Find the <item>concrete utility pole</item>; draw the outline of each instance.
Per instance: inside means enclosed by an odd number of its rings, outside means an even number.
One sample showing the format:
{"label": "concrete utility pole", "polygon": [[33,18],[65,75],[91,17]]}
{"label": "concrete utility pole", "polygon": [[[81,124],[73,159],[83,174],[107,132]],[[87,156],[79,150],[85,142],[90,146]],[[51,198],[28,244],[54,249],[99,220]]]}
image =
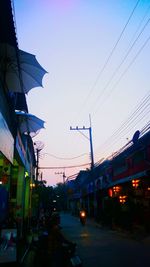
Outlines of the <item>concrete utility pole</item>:
{"label": "concrete utility pole", "polygon": [[55,172],[55,174],[62,174],[63,176],[63,184],[65,184],[65,177],[66,179],[65,171],[63,172]]}
{"label": "concrete utility pole", "polygon": [[40,152],[43,148],[44,146],[43,142],[39,141],[35,141],[37,142],[34,142],[34,147],[36,155],[36,172],[35,177],[36,175],[35,179],[36,177],[36,181],[38,181],[39,175],[39,164]]}
{"label": "concrete utility pole", "polygon": [[90,152],[91,160],[91,169],[93,169],[94,165],[94,156],[93,151],[92,136],[92,131],[91,122],[91,118],[89,114],[90,123],[90,127],[87,127],[83,126],[82,128],[77,126],[74,128],[71,126],[70,125],[70,130],[74,130],[81,131],[88,130],[89,132],[89,139],[88,137],[84,135],[90,142],[90,150],[91,154]]}
{"label": "concrete utility pole", "polygon": [[36,156],[37,154],[36,161],[36,181],[38,181],[39,173],[39,154],[40,150],[38,149],[36,149]]}

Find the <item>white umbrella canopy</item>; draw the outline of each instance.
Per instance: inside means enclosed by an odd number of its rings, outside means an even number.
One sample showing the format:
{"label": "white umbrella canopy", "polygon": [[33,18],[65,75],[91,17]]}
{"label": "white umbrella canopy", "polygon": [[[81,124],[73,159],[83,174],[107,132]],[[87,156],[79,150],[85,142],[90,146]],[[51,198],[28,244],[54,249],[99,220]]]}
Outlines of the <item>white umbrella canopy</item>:
{"label": "white umbrella canopy", "polygon": [[47,72],[38,62],[36,59],[35,55],[26,52],[16,48],[10,45],[5,43],[1,43],[0,46],[0,79],[2,83],[9,91],[14,92],[23,93],[27,94],[32,88],[38,87],[42,87],[42,80],[44,76]]}
{"label": "white umbrella canopy", "polygon": [[32,137],[37,134],[37,133],[40,129],[45,128],[44,125],[45,121],[42,120],[34,115],[33,115],[29,113],[17,112],[16,110],[16,114],[18,119],[18,124],[20,132],[26,134],[30,134]]}

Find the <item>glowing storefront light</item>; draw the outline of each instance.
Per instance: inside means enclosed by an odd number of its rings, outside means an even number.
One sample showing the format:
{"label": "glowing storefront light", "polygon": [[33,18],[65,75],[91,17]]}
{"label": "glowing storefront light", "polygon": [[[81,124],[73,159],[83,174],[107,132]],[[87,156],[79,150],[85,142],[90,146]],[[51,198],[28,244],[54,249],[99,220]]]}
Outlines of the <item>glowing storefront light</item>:
{"label": "glowing storefront light", "polygon": [[119,202],[122,204],[124,204],[126,201],[127,196],[125,195],[121,196],[119,196]]}
{"label": "glowing storefront light", "polygon": [[35,183],[30,183],[30,187],[31,189],[35,187]]}
{"label": "glowing storefront light", "polygon": [[135,189],[136,188],[139,186],[139,181],[141,180],[137,179],[136,180],[132,180],[132,185]]}
{"label": "glowing storefront light", "polygon": [[117,193],[121,190],[120,186],[114,186],[113,188],[113,192],[116,193]]}

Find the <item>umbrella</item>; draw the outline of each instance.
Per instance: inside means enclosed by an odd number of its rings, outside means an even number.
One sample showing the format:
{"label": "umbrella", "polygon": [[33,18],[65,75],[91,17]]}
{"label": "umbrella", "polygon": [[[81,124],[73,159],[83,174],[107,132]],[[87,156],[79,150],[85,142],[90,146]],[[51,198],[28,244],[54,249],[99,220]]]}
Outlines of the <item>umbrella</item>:
{"label": "umbrella", "polygon": [[19,128],[21,133],[33,135],[37,134],[37,133],[40,129],[44,128],[44,124],[45,122],[34,115],[28,113],[18,112],[16,110],[16,114],[18,118],[18,122]]}
{"label": "umbrella", "polygon": [[42,82],[43,76],[47,73],[45,69],[43,69],[36,59],[35,55],[28,53],[8,44],[4,43],[0,43],[0,79],[3,84],[9,91],[14,92],[23,93],[27,94],[32,88],[41,86],[42,88]]}

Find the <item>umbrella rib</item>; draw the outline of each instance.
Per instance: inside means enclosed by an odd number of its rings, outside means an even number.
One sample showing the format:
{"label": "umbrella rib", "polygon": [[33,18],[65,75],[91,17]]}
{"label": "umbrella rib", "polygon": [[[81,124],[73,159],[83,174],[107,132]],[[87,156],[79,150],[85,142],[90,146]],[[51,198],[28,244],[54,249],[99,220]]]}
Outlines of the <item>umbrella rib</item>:
{"label": "umbrella rib", "polygon": [[[21,64],[27,64],[28,65],[29,64],[30,66],[33,66],[34,68],[42,70],[44,73],[49,73],[38,63],[37,59],[36,62],[37,62],[36,65],[31,63],[30,64],[25,61],[23,61],[22,59]],[[37,65],[37,66],[36,66]]]}
{"label": "umbrella rib", "polygon": [[20,130],[24,133],[34,133],[36,134],[40,129],[45,128],[44,125],[44,121],[34,115],[28,113],[24,113],[16,112],[16,115],[18,115],[20,123]]}
{"label": "umbrella rib", "polygon": [[[37,82],[37,84],[38,84],[42,87],[43,87],[42,82],[40,82],[30,73],[26,70],[26,72],[21,66],[20,69],[22,72],[24,72],[30,76],[33,80]],[[23,75],[23,73],[21,74]]]}
{"label": "umbrella rib", "polygon": [[[45,73],[49,73],[41,66],[36,58],[36,56],[30,53],[26,52],[22,50],[18,50],[25,55],[32,56],[34,59],[36,64],[32,64],[32,63],[29,64],[37,68],[38,69],[39,68],[45,72]],[[27,63],[26,62],[22,60],[21,64],[23,61],[23,63]],[[37,64],[38,67],[36,67]]]}

